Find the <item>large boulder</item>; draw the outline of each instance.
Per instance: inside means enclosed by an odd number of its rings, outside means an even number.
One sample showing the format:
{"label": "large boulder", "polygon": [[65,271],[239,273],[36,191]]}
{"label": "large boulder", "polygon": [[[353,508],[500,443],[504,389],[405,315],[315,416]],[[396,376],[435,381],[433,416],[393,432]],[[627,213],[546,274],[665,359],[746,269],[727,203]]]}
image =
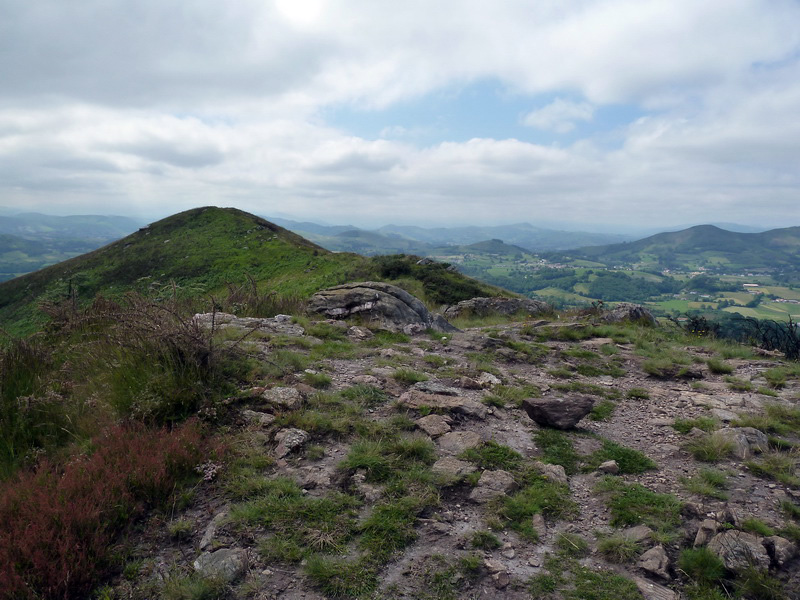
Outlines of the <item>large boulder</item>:
{"label": "large boulder", "polygon": [[444,332],[459,331],[447,322],[443,317],[430,313],[420,300],[399,287],[385,283],[367,281],[340,285],[318,292],[312,296],[309,302],[309,310],[325,315],[329,318],[340,319],[358,315],[379,326],[391,330],[412,333],[428,329]]}
{"label": "large boulder", "polygon": [[570,429],[575,427],[579,421],[593,409],[594,401],[591,397],[571,396],[566,397],[531,398],[523,400],[523,408],[531,419],[541,426],[563,429]]}
{"label": "large boulder", "polygon": [[445,309],[444,317],[450,319],[462,316],[484,316],[498,314],[508,316],[523,312],[529,315],[536,315],[549,312],[553,309],[544,302],[523,298],[489,297],[478,297],[462,301]]}
{"label": "large boulder", "polygon": [[640,305],[628,303],[620,303],[603,315],[603,320],[610,323],[615,323],[625,321],[637,322],[648,325],[656,325],[657,321],[653,314],[646,308]]}

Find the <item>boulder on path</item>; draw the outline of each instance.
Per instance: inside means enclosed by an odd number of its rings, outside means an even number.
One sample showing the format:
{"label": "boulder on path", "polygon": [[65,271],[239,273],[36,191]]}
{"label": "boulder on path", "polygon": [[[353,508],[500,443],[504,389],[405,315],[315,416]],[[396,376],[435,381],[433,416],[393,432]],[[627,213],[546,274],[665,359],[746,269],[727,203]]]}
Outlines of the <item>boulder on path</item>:
{"label": "boulder on path", "polygon": [[309,310],[322,314],[329,318],[342,319],[356,315],[360,315],[379,326],[390,330],[412,333],[431,329],[442,332],[454,332],[459,330],[447,322],[443,317],[430,313],[423,303],[417,298],[399,287],[387,283],[366,281],[335,286],[314,294],[309,301]]}
{"label": "boulder on path", "polygon": [[523,408],[531,419],[541,426],[550,427],[564,430],[574,428],[580,420],[592,410],[595,401],[590,397],[573,396],[571,397],[531,398],[523,400]]}
{"label": "boulder on path", "polygon": [[544,302],[523,298],[489,297],[478,297],[467,300],[461,301],[454,305],[447,307],[444,311],[444,317],[450,319],[465,316],[486,316],[494,314],[509,316],[522,312],[532,316],[552,311],[551,307]]}
{"label": "boulder on path", "polygon": [[203,577],[219,579],[225,582],[229,583],[237,579],[243,574],[247,567],[247,553],[242,549],[234,549],[226,548],[211,552],[204,552],[195,560],[193,565],[198,574]]}
{"label": "boulder on path", "polygon": [[475,417],[481,419],[485,419],[488,413],[487,407],[483,404],[469,399],[439,394],[429,394],[413,389],[402,394],[396,403],[401,406],[412,409],[418,410],[424,407],[430,409],[440,410],[462,414],[471,417]]}

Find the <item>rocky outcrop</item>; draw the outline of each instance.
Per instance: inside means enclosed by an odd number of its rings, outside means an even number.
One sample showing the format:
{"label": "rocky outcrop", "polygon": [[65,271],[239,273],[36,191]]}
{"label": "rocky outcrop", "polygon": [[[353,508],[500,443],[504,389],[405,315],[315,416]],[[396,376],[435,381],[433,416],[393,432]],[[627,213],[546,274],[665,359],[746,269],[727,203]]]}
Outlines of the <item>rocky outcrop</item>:
{"label": "rocky outcrop", "polygon": [[765,570],[769,568],[770,559],[765,548],[757,536],[744,532],[735,530],[727,530],[716,535],[708,544],[708,549],[719,557],[723,562],[726,568],[734,571],[754,566]]}
{"label": "rocky outcrop", "polygon": [[580,420],[593,409],[594,401],[591,397],[570,397],[531,398],[523,401],[523,407],[530,418],[540,425],[564,430],[574,428]]}
{"label": "rocky outcrop", "polygon": [[602,316],[603,320],[610,323],[615,323],[625,321],[630,321],[650,325],[656,325],[657,321],[652,313],[646,308],[640,305],[625,303],[620,303]]}
{"label": "rocky outcrop", "polygon": [[367,281],[336,286],[316,293],[309,300],[309,310],[334,319],[343,319],[358,315],[378,326],[392,330],[413,333],[430,329],[442,332],[459,331],[439,315],[432,314],[419,299],[398,287],[387,283]]}
{"label": "rocky outcrop", "polygon": [[211,552],[204,552],[195,560],[193,565],[195,569],[202,577],[218,579],[228,583],[236,580],[244,573],[247,567],[247,553],[242,549],[232,549],[226,548]]}
{"label": "rocky outcrop", "polygon": [[445,318],[450,319],[465,316],[485,316],[496,314],[508,316],[523,312],[531,316],[551,312],[552,308],[544,302],[523,298],[489,297],[478,297],[462,301],[445,309],[443,314]]}

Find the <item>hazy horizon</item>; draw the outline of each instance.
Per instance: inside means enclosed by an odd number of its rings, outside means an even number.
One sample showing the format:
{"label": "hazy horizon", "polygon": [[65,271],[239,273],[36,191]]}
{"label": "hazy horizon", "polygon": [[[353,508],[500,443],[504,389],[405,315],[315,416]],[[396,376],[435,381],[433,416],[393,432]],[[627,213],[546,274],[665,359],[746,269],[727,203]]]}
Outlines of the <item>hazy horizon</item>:
{"label": "hazy horizon", "polygon": [[34,3],[0,0],[4,15],[0,51],[0,207],[53,214],[115,214],[150,221],[200,205],[232,206],[259,215],[372,228],[391,223],[427,226],[528,223],[541,227],[605,232],[677,229],[690,224],[725,222],[768,229],[800,223],[800,28],[800,4],[792,0],[693,1],[683,0],[506,1],[493,4],[474,1],[408,2],[397,5],[353,0],[246,0],[233,4],[144,0],[135,4],[46,0]]}

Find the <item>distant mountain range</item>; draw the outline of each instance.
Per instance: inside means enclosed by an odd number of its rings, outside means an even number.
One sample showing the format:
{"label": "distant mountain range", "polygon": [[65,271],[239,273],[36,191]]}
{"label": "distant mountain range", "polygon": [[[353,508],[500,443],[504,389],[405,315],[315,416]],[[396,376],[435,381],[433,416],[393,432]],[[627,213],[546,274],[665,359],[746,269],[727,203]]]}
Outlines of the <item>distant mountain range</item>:
{"label": "distant mountain range", "polygon": [[435,249],[450,245],[458,247],[497,238],[508,244],[519,246],[529,252],[539,252],[561,250],[581,246],[619,242],[636,239],[625,235],[554,230],[537,227],[526,223],[500,226],[483,226],[426,228],[414,226],[387,225],[374,230],[366,230],[351,226],[328,226],[307,222],[300,222],[283,219],[269,219],[274,222],[311,240],[332,251],[351,251],[369,255],[404,252],[425,255]]}
{"label": "distant mountain range", "polygon": [[746,270],[771,272],[776,271],[800,271],[800,227],[792,227],[756,233],[741,233],[728,231],[712,225],[700,225],[676,232],[661,233],[632,242],[579,248],[549,255],[550,259],[580,259],[595,262],[607,267],[622,266],[636,266],[640,268],[676,269],[687,270],[702,269],[718,272],[740,272]]}
{"label": "distant mountain range", "polygon": [[134,231],[139,227],[140,223],[127,217],[90,215],[68,216],[55,216],[36,213],[23,213],[11,215],[0,215],[0,282],[91,251]]}

